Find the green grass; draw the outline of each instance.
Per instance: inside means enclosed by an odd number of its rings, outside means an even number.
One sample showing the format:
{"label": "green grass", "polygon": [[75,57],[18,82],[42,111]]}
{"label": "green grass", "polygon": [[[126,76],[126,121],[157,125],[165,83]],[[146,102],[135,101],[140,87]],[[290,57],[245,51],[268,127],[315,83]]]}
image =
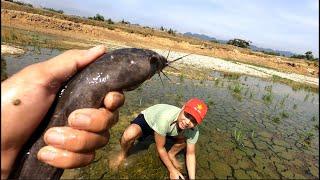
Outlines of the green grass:
{"label": "green grass", "polygon": [[272,79],[273,82],[277,82],[285,84],[291,86],[294,91],[301,90],[309,91],[313,92],[317,92],[319,91],[319,87],[315,85],[307,84],[294,81],[288,79],[282,78],[276,75],[274,75],[273,74]]}

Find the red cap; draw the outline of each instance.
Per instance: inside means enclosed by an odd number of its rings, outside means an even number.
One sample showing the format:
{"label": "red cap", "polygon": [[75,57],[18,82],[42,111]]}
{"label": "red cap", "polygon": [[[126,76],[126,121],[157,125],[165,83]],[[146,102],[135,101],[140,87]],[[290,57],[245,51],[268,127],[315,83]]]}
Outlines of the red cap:
{"label": "red cap", "polygon": [[185,103],[183,110],[193,116],[196,120],[199,125],[203,120],[207,112],[208,108],[206,104],[203,101],[196,98],[192,98],[192,99]]}

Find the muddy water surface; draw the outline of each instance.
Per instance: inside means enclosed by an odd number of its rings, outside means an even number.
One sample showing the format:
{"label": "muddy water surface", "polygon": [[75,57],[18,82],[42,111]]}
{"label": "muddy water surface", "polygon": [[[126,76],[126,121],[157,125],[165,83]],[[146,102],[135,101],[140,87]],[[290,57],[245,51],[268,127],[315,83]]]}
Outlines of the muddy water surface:
{"label": "muddy water surface", "polygon": [[[111,130],[111,138],[109,144],[97,152],[95,162],[86,167],[65,171],[63,178],[80,178],[85,179],[92,178],[96,179],[103,178],[168,178],[166,169],[159,159],[152,139],[145,143],[138,143],[127,160],[120,168],[118,172],[109,171],[108,164],[114,157],[119,149],[118,141],[122,133],[132,119],[143,109],[158,103],[166,103],[181,107],[185,101],[192,97],[196,97],[204,99],[210,107],[205,120],[200,126],[200,135],[197,145],[197,178],[204,178],[269,178],[275,178],[304,179],[319,178],[319,94],[303,90],[295,91],[289,86],[252,77],[242,76],[234,79],[225,77],[220,72],[212,72],[213,81],[205,80],[192,80],[183,77],[169,76],[172,82],[163,78],[164,87],[158,77],[154,77],[135,91],[126,93],[126,101],[120,112],[120,120]],[[30,50],[24,55],[18,57],[14,56],[7,56],[3,57],[6,63],[6,69],[1,69],[10,76],[27,65],[44,60],[57,55],[61,51],[53,49],[26,47]],[[177,158],[183,163],[184,156],[181,152]]]}

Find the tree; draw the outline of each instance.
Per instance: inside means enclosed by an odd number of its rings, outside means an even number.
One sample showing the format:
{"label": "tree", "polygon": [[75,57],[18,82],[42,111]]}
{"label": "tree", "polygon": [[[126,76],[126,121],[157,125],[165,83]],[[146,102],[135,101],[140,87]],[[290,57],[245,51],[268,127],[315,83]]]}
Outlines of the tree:
{"label": "tree", "polygon": [[306,55],[297,54],[290,57],[291,58],[305,59],[313,61],[318,61],[318,58],[314,58],[314,57],[311,51],[308,51],[304,54]]}
{"label": "tree", "polygon": [[305,54],[305,58],[308,60],[314,60],[314,57],[311,51],[307,51]]}
{"label": "tree", "polygon": [[102,15],[98,14],[95,14],[97,15],[92,18],[95,20],[100,21],[104,21],[104,17]]}
{"label": "tree", "polygon": [[247,48],[250,46],[251,41],[248,41],[240,39],[233,39],[231,41],[230,39],[227,43],[227,44],[233,45],[238,47]]}
{"label": "tree", "polygon": [[175,35],[176,31],[170,28],[167,32],[170,34]]}
{"label": "tree", "polygon": [[108,24],[114,24],[114,23],[110,18],[107,20]]}

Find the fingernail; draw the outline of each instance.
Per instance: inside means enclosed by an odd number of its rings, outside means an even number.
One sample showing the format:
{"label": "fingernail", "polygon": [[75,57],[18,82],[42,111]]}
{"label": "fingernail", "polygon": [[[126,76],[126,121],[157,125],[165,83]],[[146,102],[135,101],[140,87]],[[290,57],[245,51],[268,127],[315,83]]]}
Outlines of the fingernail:
{"label": "fingernail", "polygon": [[96,53],[102,51],[100,50],[105,50],[105,47],[103,45],[100,45],[93,47],[88,50],[88,54]]}
{"label": "fingernail", "polygon": [[50,161],[54,160],[56,156],[56,152],[52,150],[44,149],[43,149],[39,151],[38,156],[39,159],[45,161]]}
{"label": "fingernail", "polygon": [[63,134],[56,131],[53,131],[49,132],[46,138],[47,142],[53,145],[63,145],[64,143],[64,138]]}
{"label": "fingernail", "polygon": [[72,118],[71,125],[76,126],[81,126],[81,127],[90,125],[90,120],[91,120],[90,116],[89,116],[85,114],[84,114],[79,113],[75,114],[75,116],[73,120]]}

